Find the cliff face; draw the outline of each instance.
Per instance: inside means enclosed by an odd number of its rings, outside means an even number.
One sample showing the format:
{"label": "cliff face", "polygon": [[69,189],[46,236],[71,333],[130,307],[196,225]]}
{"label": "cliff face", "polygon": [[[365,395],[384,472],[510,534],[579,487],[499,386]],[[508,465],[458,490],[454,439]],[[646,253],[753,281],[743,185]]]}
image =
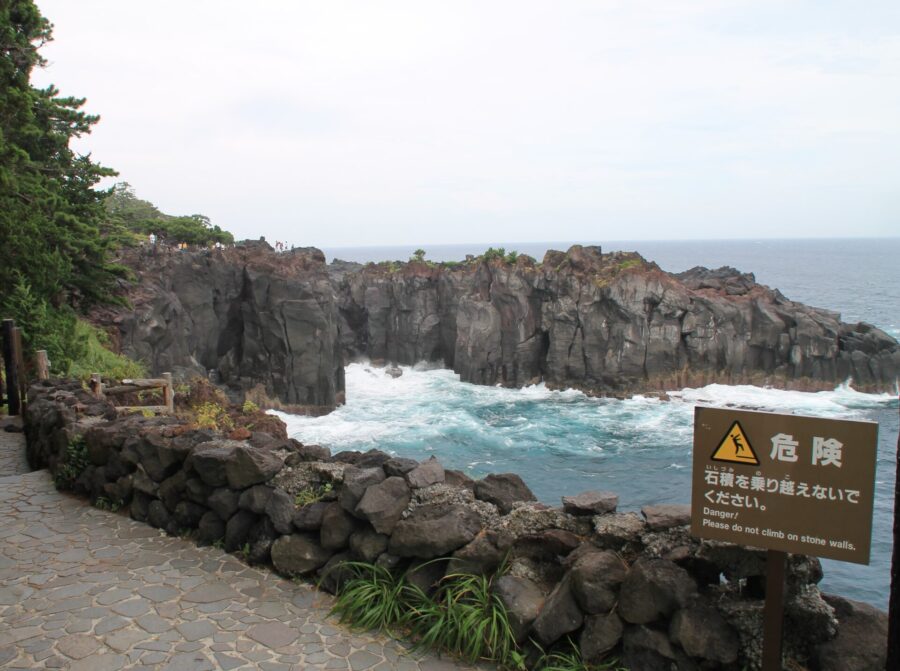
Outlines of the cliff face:
{"label": "cliff face", "polygon": [[575,246],[566,253],[549,251],[540,265],[523,256],[511,264],[498,259],[446,267],[412,261],[397,268],[370,265],[334,276],[343,329],[342,342],[349,356],[362,355],[404,364],[441,359],[468,382],[520,386],[542,380],[555,387],[576,387],[591,393],[632,393],[701,385],[715,382],[761,384],[809,390],[831,388],[851,377],[859,390],[893,390],[900,372],[900,351],[896,341],[870,324],[842,324],[838,314],[789,301],[777,291],[756,283],[752,275],[727,268],[711,271],[700,267],[674,276],[632,253],[602,254],[600,248]]}
{"label": "cliff face", "polygon": [[167,370],[183,374],[208,375],[240,397],[246,396],[269,406],[284,406],[298,411],[329,409],[344,401],[343,361],[338,336],[337,312],[323,254],[319,250],[303,249],[276,255],[266,243],[243,243],[234,248],[195,252],[135,253],[124,259],[137,275],[137,283],[126,290],[134,310],[118,310],[94,316],[100,323],[117,327],[122,351],[147,363],[153,375]]}
{"label": "cliff face", "polygon": [[308,248],[278,255],[266,243],[243,243],[234,249],[129,256],[138,281],[126,290],[134,308],[95,315],[101,324],[116,327],[123,351],[148,363],[154,375],[167,370],[209,375],[241,397],[246,395],[264,405],[299,410],[329,410],[344,401],[343,362],[358,356],[403,364],[440,360],[470,383],[517,387],[543,380],[551,387],[574,387],[596,395],[648,392],[714,383],[767,385],[805,390],[829,389],[852,377],[857,390],[893,391],[900,373],[900,348],[895,340],[869,324],[842,324],[838,314],[796,303],[733,269],[694,269],[674,276],[632,253],[602,254],[600,248],[575,246],[566,252],[549,251],[540,265],[528,257],[436,265],[420,262],[360,266],[337,261],[327,268],[321,251]]}

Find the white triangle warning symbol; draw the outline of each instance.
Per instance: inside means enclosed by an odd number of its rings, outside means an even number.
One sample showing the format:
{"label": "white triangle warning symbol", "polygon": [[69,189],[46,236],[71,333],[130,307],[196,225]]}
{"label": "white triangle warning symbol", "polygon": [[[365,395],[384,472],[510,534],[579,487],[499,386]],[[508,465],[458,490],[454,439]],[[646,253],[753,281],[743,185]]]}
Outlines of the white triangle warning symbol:
{"label": "white triangle warning symbol", "polygon": [[722,439],[710,458],[715,461],[719,461],[752,465],[759,465],[760,462],[746,434],[738,421],[736,420]]}

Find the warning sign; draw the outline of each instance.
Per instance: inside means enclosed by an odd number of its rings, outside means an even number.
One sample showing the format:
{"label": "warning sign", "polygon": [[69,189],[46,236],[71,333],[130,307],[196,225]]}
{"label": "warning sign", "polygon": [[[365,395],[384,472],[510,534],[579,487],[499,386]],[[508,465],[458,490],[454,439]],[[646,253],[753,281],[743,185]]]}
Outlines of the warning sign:
{"label": "warning sign", "polygon": [[738,421],[736,420],[722,439],[711,457],[711,460],[756,465],[760,465],[759,460],[750,442]]}
{"label": "warning sign", "polygon": [[870,553],[878,424],[867,422],[823,419],[792,415],[698,407],[695,411],[692,488],[692,535],[704,538],[866,564]]}

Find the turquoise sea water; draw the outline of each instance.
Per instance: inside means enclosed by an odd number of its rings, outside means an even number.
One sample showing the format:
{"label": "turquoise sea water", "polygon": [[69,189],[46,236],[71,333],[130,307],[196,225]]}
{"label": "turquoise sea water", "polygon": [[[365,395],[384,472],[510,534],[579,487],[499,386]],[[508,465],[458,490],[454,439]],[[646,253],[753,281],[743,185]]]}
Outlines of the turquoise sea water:
{"label": "turquoise sea water", "polygon": [[[880,424],[872,557],[869,567],[826,561],[823,589],[886,607],[888,594],[895,457],[898,428],[897,394],[860,394],[847,385],[830,392],[806,393],[717,385],[680,391],[668,402],[639,397],[624,401],[588,398],[575,391],[549,391],[541,385],[518,390],[462,384],[451,371],[423,365],[404,369],[404,375],[395,380],[361,362],[347,366],[347,404],[326,417],[312,418],[283,415],[291,435],[303,442],[323,444],[334,450],[376,448],[417,459],[435,453],[447,467],[464,469],[476,478],[490,472],[517,471],[542,501],[558,505],[560,496],[594,488],[618,492],[621,510],[634,510],[647,503],[689,502],[693,407],[696,403],[739,406],[826,417],[873,420]],[[756,273],[758,281],[778,288],[789,298],[842,312],[846,321],[866,319],[897,336],[900,323],[900,273],[896,261],[900,253],[900,239],[883,240],[603,243],[605,249],[637,250],[667,270],[680,271],[695,265],[729,265]],[[407,258],[414,249],[325,250],[327,255],[354,261]],[[430,258],[452,260],[483,250],[483,245],[428,249]],[[506,245],[510,249],[541,257],[547,245]],[[568,244],[548,245],[565,250]]]}

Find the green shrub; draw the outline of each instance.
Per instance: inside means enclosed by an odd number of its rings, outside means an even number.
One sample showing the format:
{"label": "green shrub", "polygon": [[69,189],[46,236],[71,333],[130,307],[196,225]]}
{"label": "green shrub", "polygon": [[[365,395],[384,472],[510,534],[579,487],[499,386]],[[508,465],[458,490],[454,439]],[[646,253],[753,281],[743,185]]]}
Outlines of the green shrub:
{"label": "green shrub", "polygon": [[295,505],[300,507],[320,501],[324,496],[332,491],[333,487],[332,483],[326,483],[321,485],[307,487],[299,491],[295,497]]}
{"label": "green shrub", "polygon": [[242,406],[242,412],[245,414],[252,414],[258,412],[260,409],[258,405],[249,399],[245,400]]}
{"label": "green shrub", "polygon": [[61,490],[71,490],[75,482],[81,475],[89,465],[87,453],[87,447],[83,438],[79,436],[70,443],[67,447],[61,464],[58,465],[55,477],[55,483],[57,488]]}
{"label": "green shrub", "polygon": [[197,405],[194,410],[197,425],[201,428],[210,429],[220,431],[229,431],[234,428],[234,424],[227,411],[222,405],[214,402],[207,402]]}
{"label": "green shrub", "polygon": [[539,671],[629,671],[624,667],[620,666],[617,659],[612,659],[594,664],[589,664],[582,659],[579,647],[568,637],[565,643],[548,653],[542,654],[536,666]]}
{"label": "green shrub", "polygon": [[109,339],[106,333],[84,321],[78,320],[76,324],[76,335],[85,345],[84,349],[79,356],[72,361],[67,374],[83,380],[89,379],[92,373],[99,373],[104,377],[118,380],[140,378],[146,377],[147,371],[144,365],[123,355],[115,353],[108,349]]}

